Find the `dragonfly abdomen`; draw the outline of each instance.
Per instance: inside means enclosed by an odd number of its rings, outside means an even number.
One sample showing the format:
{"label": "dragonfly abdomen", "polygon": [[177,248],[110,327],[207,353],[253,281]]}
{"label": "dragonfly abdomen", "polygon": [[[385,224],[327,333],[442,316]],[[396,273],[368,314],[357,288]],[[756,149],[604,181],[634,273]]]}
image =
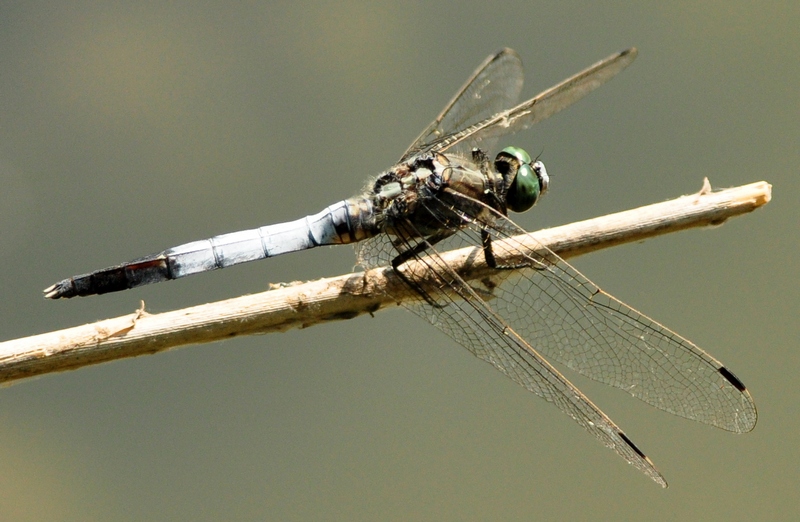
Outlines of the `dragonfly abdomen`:
{"label": "dragonfly abdomen", "polygon": [[347,244],[363,240],[378,233],[371,200],[363,197],[356,197],[336,203],[316,214],[294,221],[226,234],[178,246],[132,261],[63,280],[45,289],[45,297],[53,299],[109,293],[204,272],[324,245]]}

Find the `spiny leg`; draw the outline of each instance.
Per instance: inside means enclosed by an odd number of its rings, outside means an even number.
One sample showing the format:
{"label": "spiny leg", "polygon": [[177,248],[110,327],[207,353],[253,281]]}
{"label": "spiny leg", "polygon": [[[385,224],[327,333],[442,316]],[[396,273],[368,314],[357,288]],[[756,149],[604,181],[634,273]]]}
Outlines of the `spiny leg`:
{"label": "spiny leg", "polygon": [[402,252],[392,260],[391,265],[393,270],[397,276],[407,284],[425,300],[430,305],[436,308],[443,308],[443,305],[438,304],[420,284],[410,279],[400,270],[400,266],[410,260],[416,257],[423,252],[431,248],[436,244],[445,239],[453,235],[454,231],[445,229],[438,232],[424,239],[415,245]]}
{"label": "spiny leg", "polygon": [[485,259],[488,266],[493,269],[506,270],[511,270],[532,267],[531,263],[527,262],[523,262],[509,265],[498,265],[492,249],[492,240],[491,236],[486,229],[481,229],[481,240]]}

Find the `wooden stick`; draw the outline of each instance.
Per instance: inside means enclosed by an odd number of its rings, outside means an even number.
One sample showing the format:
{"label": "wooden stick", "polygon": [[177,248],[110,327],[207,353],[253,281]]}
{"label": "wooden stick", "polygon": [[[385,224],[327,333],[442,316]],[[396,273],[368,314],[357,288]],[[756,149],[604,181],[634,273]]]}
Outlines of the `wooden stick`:
{"label": "wooden stick", "polygon": [[[309,282],[280,285],[269,291],[159,314],[146,314],[143,302],[140,309],[131,314],[63,330],[0,343],[0,384],[38,375],[74,369],[93,364],[158,352],[185,345],[223,340],[241,335],[251,335],[306,327],[330,321],[348,319],[417,298],[388,267]],[[516,237],[515,241],[534,249],[546,246],[564,258],[572,257],[621,244],[689,228],[720,224],[731,217],[750,212],[771,201],[771,186],[764,181],[712,193],[706,179],[703,188],[699,193],[664,202]],[[489,267],[475,262],[474,249],[466,248],[442,253],[447,262],[467,278],[484,276]],[[503,264],[503,248],[496,248],[498,263]]]}

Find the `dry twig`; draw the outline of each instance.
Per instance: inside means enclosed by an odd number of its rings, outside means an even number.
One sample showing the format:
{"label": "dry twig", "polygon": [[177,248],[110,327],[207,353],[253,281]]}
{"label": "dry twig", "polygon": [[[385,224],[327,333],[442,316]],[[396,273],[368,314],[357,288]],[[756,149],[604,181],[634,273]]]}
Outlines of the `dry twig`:
{"label": "dry twig", "polygon": [[[184,345],[216,341],[242,335],[259,334],[311,326],[320,323],[351,318],[397,304],[399,300],[415,297],[389,269],[377,269],[309,282],[286,285],[264,292],[154,315],[145,313],[144,304],[132,314],[58,331],[0,343],[0,384],[42,374],[67,370],[117,359],[155,353]],[[772,187],[764,181],[711,193],[706,182],[699,193],[664,202],[533,233],[515,239],[533,248],[540,244],[567,258],[628,242],[699,226],[719,225],[731,217],[751,211],[769,202]],[[471,248],[442,253],[448,263],[457,268],[471,262]],[[467,277],[483,277],[488,267],[469,266]],[[498,262],[504,263],[499,248]]]}

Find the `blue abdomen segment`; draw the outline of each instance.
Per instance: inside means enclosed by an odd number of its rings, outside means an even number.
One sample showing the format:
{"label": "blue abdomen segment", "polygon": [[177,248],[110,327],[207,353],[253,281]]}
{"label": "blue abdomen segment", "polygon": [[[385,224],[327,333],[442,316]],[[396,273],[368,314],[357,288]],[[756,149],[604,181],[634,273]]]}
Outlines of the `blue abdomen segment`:
{"label": "blue abdomen segment", "polygon": [[45,290],[45,297],[53,299],[100,294],[122,290],[275,256],[281,254],[309,249],[317,246],[353,243],[370,237],[376,233],[371,201],[365,198],[351,198],[332,205],[320,212],[295,221],[226,234],[182,245],[132,261],[63,280]]}
{"label": "blue abdomen segment", "polygon": [[368,237],[364,232],[361,218],[363,214],[357,200],[346,200],[330,206],[321,212],[295,221],[221,235],[172,248],[163,253],[169,261],[169,268],[172,278],[193,274],[271,257],[281,254],[300,251],[323,245],[347,244]]}

